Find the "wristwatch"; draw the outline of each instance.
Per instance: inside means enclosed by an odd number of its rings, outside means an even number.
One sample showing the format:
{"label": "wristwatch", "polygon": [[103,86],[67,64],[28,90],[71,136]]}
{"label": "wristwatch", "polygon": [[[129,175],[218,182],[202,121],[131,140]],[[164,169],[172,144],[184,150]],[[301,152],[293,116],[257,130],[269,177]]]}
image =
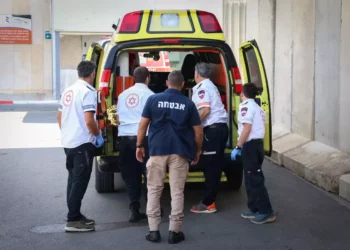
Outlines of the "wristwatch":
{"label": "wristwatch", "polygon": [[241,149],[241,146],[240,148],[237,144],[235,148],[236,149]]}
{"label": "wristwatch", "polygon": [[140,145],[136,145],[136,148],[144,148],[144,145],[142,144]]}

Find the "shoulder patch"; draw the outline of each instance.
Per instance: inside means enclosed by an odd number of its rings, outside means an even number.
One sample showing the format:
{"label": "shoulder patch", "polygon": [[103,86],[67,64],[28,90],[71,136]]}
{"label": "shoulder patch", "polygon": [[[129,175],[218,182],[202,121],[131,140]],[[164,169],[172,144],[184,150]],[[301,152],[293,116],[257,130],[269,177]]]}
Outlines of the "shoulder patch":
{"label": "shoulder patch", "polygon": [[205,91],[206,90],[202,89],[198,91],[198,95],[200,99],[203,99],[205,96]]}
{"label": "shoulder patch", "polygon": [[243,107],[241,110],[241,114],[243,117],[247,114],[248,108],[249,107]]}

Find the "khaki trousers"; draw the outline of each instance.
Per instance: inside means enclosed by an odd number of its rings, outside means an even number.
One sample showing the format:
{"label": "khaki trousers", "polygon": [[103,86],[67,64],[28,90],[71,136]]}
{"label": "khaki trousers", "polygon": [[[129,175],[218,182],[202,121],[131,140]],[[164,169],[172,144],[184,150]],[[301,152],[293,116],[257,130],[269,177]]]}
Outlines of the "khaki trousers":
{"label": "khaki trousers", "polygon": [[160,199],[164,186],[164,181],[166,174],[167,166],[169,169],[169,174],[171,194],[171,214],[169,217],[170,221],[169,230],[172,231],[177,232],[181,231],[184,214],[183,212],[184,206],[184,188],[188,173],[189,167],[188,160],[178,155],[168,155],[164,156],[151,156],[147,163],[147,187],[148,191],[147,214],[150,231],[158,231],[161,223]]}

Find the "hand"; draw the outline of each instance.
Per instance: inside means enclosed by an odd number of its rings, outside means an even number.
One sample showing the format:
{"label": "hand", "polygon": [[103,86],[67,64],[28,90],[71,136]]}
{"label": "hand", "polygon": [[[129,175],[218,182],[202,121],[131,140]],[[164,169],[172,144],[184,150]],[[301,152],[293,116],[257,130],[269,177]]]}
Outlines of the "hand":
{"label": "hand", "polygon": [[241,148],[235,148],[231,153],[231,160],[236,160],[237,155],[241,155]]}
{"label": "hand", "polygon": [[97,148],[101,148],[104,144],[104,140],[102,135],[100,132],[100,135],[96,137],[96,146]]}
{"label": "hand", "polygon": [[137,148],[136,151],[136,157],[139,162],[143,163],[143,159],[145,156],[145,150],[142,146],[142,148]]}
{"label": "hand", "polygon": [[191,162],[191,165],[197,165],[200,158],[201,152],[200,150],[198,153],[197,151],[195,157],[194,161]]}

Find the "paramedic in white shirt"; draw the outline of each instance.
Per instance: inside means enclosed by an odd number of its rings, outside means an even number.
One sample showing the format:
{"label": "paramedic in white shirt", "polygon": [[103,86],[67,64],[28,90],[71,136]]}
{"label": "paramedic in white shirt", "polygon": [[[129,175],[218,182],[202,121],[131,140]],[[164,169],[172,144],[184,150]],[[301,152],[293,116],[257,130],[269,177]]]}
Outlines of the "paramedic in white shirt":
{"label": "paramedic in white shirt", "polygon": [[239,107],[238,123],[239,121],[238,133],[239,137],[236,148],[232,152],[231,156],[232,160],[236,160],[237,155],[241,155],[243,165],[245,181],[245,186],[247,194],[249,211],[240,214],[244,218],[249,219],[256,224],[262,224],[274,221],[276,217],[272,209],[268,193],[264,183],[265,179],[262,170],[262,164],[264,160],[264,147],[263,140],[265,133],[265,127],[266,115],[259,105],[255,102],[255,98],[258,93],[258,89],[254,83],[248,83],[243,85],[241,96],[242,102]]}
{"label": "paramedic in white shirt", "polygon": [[97,102],[96,97],[97,93],[92,85],[95,77],[96,66],[93,62],[87,61],[83,61],[77,67],[79,79],[73,85],[69,87],[62,93],[57,118],[59,126],[61,130],[61,140],[66,156],[66,167],[68,171],[67,200],[68,210],[67,223],[65,229],[67,231],[77,231],[82,232],[94,230],[95,221],[87,218],[80,213],[81,203],[89,182],[91,174],[94,155],[96,147],[102,147],[104,142],[97,125],[95,115]]}
{"label": "paramedic in white shirt", "polygon": [[[149,70],[145,67],[140,66],[135,69],[133,74],[135,85],[123,91],[118,97],[117,114],[117,118],[120,124],[118,128],[118,134],[120,141],[120,168],[122,177],[128,189],[130,215],[129,222],[136,222],[147,218],[145,214],[139,212],[140,206],[140,199],[142,191],[142,175],[143,175],[146,183],[146,168],[145,164],[148,159],[144,159],[144,163],[140,163],[136,158],[136,153],[137,133],[143,109],[149,96],[154,94],[148,87],[150,76]],[[146,155],[148,155],[147,139],[145,142]],[[145,184],[144,187],[146,189]]]}
{"label": "paramedic in white shirt", "polygon": [[197,84],[193,89],[192,99],[198,109],[204,130],[204,137],[202,151],[202,155],[200,159],[204,169],[205,185],[206,186],[203,200],[191,208],[191,212],[196,213],[214,213],[217,211],[215,201],[219,189],[222,170],[222,166],[224,163],[224,152],[228,138],[228,116],[221,99],[218,89],[210,79],[211,73],[210,65],[206,63],[198,63],[195,67],[195,75],[194,77]]}

